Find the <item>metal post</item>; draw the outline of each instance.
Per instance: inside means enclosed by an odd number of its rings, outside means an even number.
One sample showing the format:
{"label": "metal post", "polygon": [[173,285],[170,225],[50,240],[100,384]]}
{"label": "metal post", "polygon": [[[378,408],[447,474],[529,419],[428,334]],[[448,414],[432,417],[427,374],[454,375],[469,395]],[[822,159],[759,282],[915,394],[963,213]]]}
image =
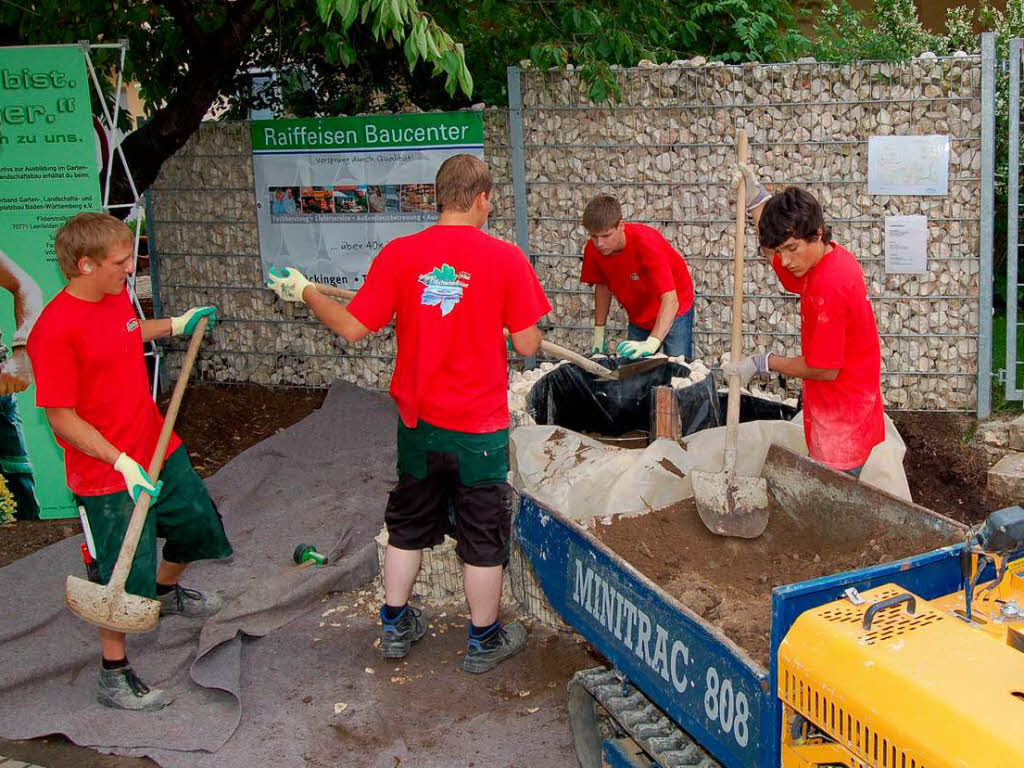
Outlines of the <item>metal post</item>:
{"label": "metal post", "polygon": [[993,259],[994,193],[995,115],[995,33],[987,32],[982,35],[982,95],[981,200],[980,223],[979,326],[978,334],[977,417],[983,419],[988,418],[991,412],[992,365]]}
{"label": "metal post", "polygon": [[[513,185],[516,242],[519,247],[530,260],[531,265],[536,266],[535,259],[530,248],[527,214],[527,195],[525,175],[525,161],[521,81],[521,70],[515,66],[508,66],[507,73],[509,104],[508,137],[511,150],[511,165]],[[537,364],[535,355],[525,358],[526,369],[535,368]]]}
{"label": "metal post", "polygon": [[1017,373],[1019,362],[1017,358],[1017,346],[1018,328],[1017,323],[1019,227],[1018,217],[1020,152],[1020,110],[1021,38],[1013,38],[1009,44],[1009,89],[1008,112],[1009,122],[1007,180],[1007,278],[1006,298],[1007,306],[1006,331],[1006,359],[1005,396],[1007,400],[1020,400],[1022,393],[1017,384]]}

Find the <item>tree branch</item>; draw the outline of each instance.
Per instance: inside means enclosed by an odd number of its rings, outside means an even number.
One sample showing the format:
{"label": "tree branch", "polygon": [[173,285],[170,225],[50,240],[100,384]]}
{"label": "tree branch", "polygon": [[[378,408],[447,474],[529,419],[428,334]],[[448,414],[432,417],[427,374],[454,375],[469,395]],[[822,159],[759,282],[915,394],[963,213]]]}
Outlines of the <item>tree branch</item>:
{"label": "tree branch", "polygon": [[200,48],[206,41],[206,36],[197,23],[195,17],[195,10],[189,0],[153,0],[153,4],[159,7],[161,4],[174,20],[182,32],[187,48],[194,51]]}

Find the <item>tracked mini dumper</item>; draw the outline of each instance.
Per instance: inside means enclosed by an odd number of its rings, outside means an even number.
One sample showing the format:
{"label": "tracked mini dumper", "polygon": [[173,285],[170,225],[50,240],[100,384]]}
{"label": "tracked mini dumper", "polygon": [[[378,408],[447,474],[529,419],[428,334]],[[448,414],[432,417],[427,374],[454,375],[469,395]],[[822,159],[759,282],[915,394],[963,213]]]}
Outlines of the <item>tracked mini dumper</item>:
{"label": "tracked mini dumper", "polygon": [[950,544],[895,561],[774,588],[771,598],[771,649],[769,669],[599,541],[591,532],[523,493],[515,523],[516,538],[550,604],[612,664],[578,673],[569,684],[569,713],[577,755],[582,768],[679,768],[686,766],[741,768],[1007,768],[1024,765],[1024,570],[1024,510],[1016,506],[994,513],[977,535],[948,518],[875,489],[773,445],[763,473],[778,510],[803,524],[812,536],[854,542],[859,532],[884,526],[901,532],[935,535]]}

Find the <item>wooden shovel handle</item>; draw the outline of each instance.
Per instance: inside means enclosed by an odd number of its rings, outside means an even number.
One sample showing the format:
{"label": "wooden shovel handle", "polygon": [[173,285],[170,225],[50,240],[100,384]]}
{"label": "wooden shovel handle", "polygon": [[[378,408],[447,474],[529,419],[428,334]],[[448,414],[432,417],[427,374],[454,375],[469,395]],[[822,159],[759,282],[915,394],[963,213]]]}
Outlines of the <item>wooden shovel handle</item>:
{"label": "wooden shovel handle", "polygon": [[[154,484],[158,481],[173,429],[190,374],[207,326],[207,317],[201,317],[195,328],[177,380],[158,440],[155,452],[149,467],[148,474]],[[146,520],[151,501],[150,494],[143,492],[136,503],[114,568],[109,582],[110,586],[122,589],[127,579]]]}
{"label": "wooden shovel handle", "polygon": [[[740,359],[742,348],[742,314],[746,213],[746,197],[745,182],[741,179],[736,192],[733,273],[733,294],[730,361],[736,364]],[[740,385],[738,376],[730,376],[727,405],[726,438],[723,471],[728,474],[732,472],[735,465],[740,405]],[[746,163],[748,154],[748,138],[745,130],[741,128],[737,135],[737,159],[739,163]]]}

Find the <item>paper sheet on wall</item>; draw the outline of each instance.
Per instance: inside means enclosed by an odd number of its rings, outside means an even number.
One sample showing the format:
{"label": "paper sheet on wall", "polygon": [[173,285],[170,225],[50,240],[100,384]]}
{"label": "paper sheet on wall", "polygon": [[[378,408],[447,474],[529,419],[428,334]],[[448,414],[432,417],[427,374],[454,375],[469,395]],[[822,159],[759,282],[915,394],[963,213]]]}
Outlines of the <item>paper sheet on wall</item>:
{"label": "paper sheet on wall", "polygon": [[921,274],[927,272],[927,217],[922,215],[909,215],[905,216],[890,216],[885,218],[885,273],[905,273]]}
{"label": "paper sheet on wall", "polygon": [[922,136],[869,136],[868,193],[874,195],[947,195],[950,148],[949,137],[944,135],[926,135]]}

